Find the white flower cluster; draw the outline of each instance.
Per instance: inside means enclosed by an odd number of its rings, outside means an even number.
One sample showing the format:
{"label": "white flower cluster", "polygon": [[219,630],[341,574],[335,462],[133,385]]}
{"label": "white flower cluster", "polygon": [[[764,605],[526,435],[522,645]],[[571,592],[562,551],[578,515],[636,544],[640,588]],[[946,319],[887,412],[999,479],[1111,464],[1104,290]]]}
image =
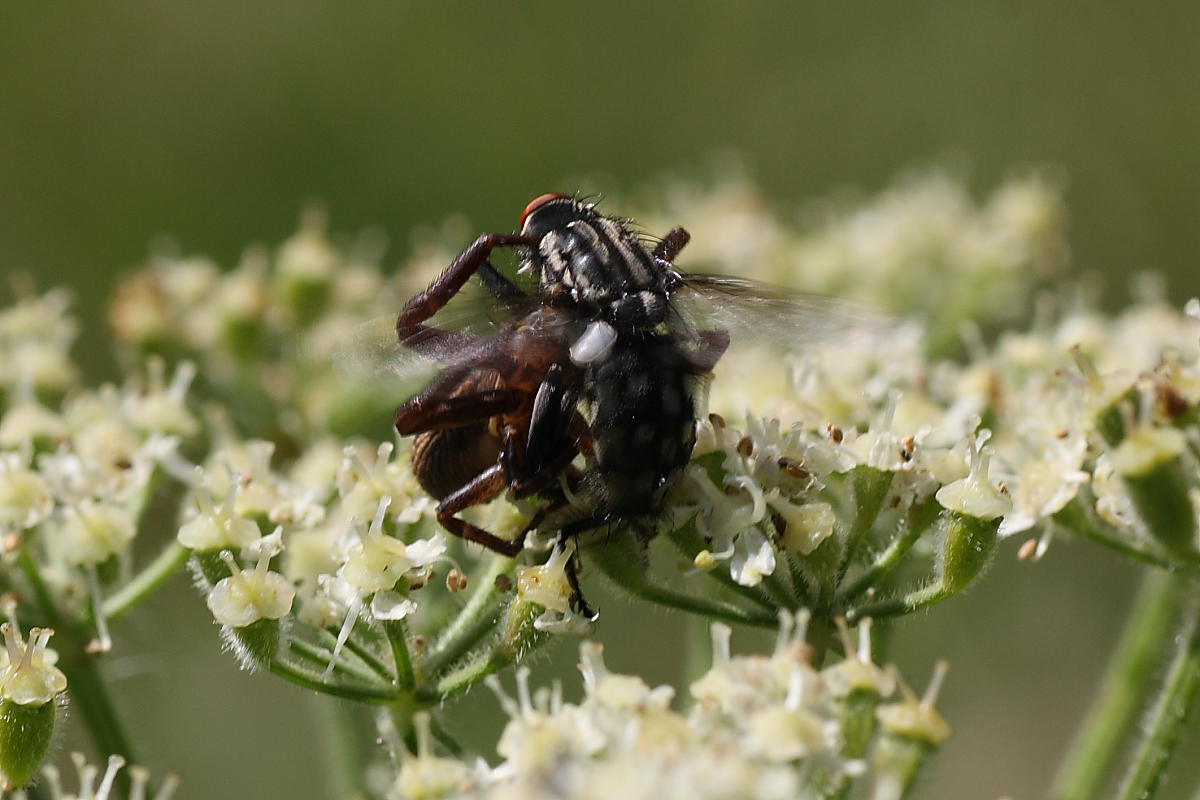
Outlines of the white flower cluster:
{"label": "white flower cluster", "polygon": [[[391,412],[407,386],[388,370],[400,356],[393,331],[396,311],[407,295],[378,266],[385,244],[378,235],[366,235],[346,248],[339,248],[327,237],[324,214],[312,209],[305,214],[299,231],[274,251],[252,247],[235,269],[223,271],[208,259],[158,253],[145,268],[126,277],[117,288],[109,308],[109,322],[119,346],[130,362],[152,353],[197,362],[208,391],[227,403],[242,434],[307,441],[329,433],[383,435]],[[434,240],[399,271],[406,281],[418,281],[439,259],[444,266],[454,254]]]}
{"label": "white flower cluster", "polygon": [[[117,780],[119,772],[127,765],[124,758],[115,755],[108,758],[103,772],[95,765],[89,762],[81,752],[71,752],[71,760],[77,773],[78,791],[72,792],[65,789],[59,770],[53,766],[46,766],[43,770],[44,781],[37,787],[38,797],[45,797],[51,800],[109,800],[117,797]],[[163,778],[157,791],[150,795],[151,772],[147,768],[135,765],[128,768],[129,781],[128,800],[170,800],[175,794],[181,782],[179,774],[171,773]],[[23,790],[13,794],[14,800],[23,800],[27,795]]]}
{"label": "white flower cluster", "polygon": [[39,296],[28,288],[19,286],[20,294],[18,301],[0,314],[0,389],[12,403],[13,398],[27,400],[34,396],[57,397],[77,384],[80,373],[68,354],[77,334],[77,322],[69,316],[70,296],[66,290],[58,289]]}
{"label": "white flower cluster", "polygon": [[90,597],[89,591],[66,592],[69,586],[80,590],[93,568],[128,555],[140,516],[161,476],[186,466],[177,451],[199,433],[200,425],[187,406],[185,398],[196,371],[187,361],[178,365],[168,380],[162,360],[150,360],[143,374],[128,378],[123,386],[104,385],[97,389],[83,389],[76,384],[77,371],[67,352],[76,325],[66,314],[64,294],[52,291],[40,298],[26,298],[0,313],[3,413],[0,419],[0,529],[6,537],[0,544],[8,552],[24,545],[36,552],[43,578],[76,599]]}
{"label": "white flower cluster", "polygon": [[[714,661],[710,670],[691,685],[692,709],[684,713],[673,708],[674,690],[668,686],[650,687],[638,677],[613,673],[604,665],[599,644],[582,643],[580,664],[586,696],[577,704],[565,702],[559,686],[531,693],[526,669],[517,670],[517,698],[505,694],[496,678],[489,681],[510,719],[496,747],[502,760],[496,767],[435,756],[424,742],[415,755],[401,750],[397,774],[389,796],[395,800],[422,798],[626,798],[630,799],[781,798],[826,797],[837,786],[871,786],[876,798],[892,797],[882,788],[894,782],[890,762],[879,759],[880,742],[892,737],[937,745],[950,731],[933,707],[937,687],[920,700],[908,693],[893,701],[897,683],[893,675],[872,663],[865,627],[858,647],[846,639],[846,657],[821,670],[813,667],[811,650],[804,640],[806,615],[801,614],[799,626],[785,625],[772,655],[731,656],[729,628],[719,624],[713,628]],[[853,738],[846,735],[846,725],[860,726]]]}
{"label": "white flower cluster", "polygon": [[[778,552],[804,557],[835,532],[850,529],[860,511],[850,476],[863,468],[890,474],[880,517],[872,524],[883,546],[911,510],[934,496],[941,507],[983,520],[998,520],[1000,537],[1043,527],[1037,553],[1043,552],[1054,519],[1087,487],[1083,503],[1133,545],[1147,538],[1120,475],[1139,471],[1138,458],[1182,457],[1190,474],[1197,474],[1195,451],[1200,434],[1194,409],[1200,401],[1200,321],[1162,302],[1144,301],[1111,318],[1091,310],[1069,309],[1056,321],[1042,321],[1032,331],[1004,333],[991,348],[976,344],[969,363],[927,357],[919,329],[911,325],[879,335],[869,333],[816,345],[788,365],[778,360],[758,371],[732,361],[718,366],[709,407],[731,416],[766,407],[775,418],[748,416],[742,433],[716,414],[700,424],[696,455],[679,492],[673,525],[693,515],[709,549],[697,554],[697,566],[707,568],[726,559],[736,582],[752,586],[774,572]],[[1123,419],[1136,435],[1119,448],[1103,431],[1105,420]]]}
{"label": "white flower cluster", "polygon": [[714,184],[676,182],[640,219],[649,231],[660,232],[681,224],[694,234],[684,261],[693,270],[736,274],[860,302],[898,314],[918,314],[928,321],[935,345],[957,340],[960,324],[1007,320],[1023,313],[1025,301],[1036,282],[1058,271],[1066,263],[1067,249],[1062,224],[1065,215],[1058,187],[1044,175],[1031,174],[1004,182],[982,203],[975,202],[960,177],[934,169],[910,174],[876,196],[864,200],[844,192],[841,198],[812,204],[794,220],[780,219],[764,196],[735,169]]}
{"label": "white flower cluster", "polygon": [[[278,619],[292,612],[313,628],[326,629],[363,614],[373,620],[399,620],[414,614],[419,607],[412,593],[429,583],[439,562],[451,562],[445,536],[432,520],[433,502],[420,491],[410,470],[407,450],[397,452],[390,442],[373,449],[351,444],[339,451],[329,440],[317,444],[282,472],[272,466],[273,446],[268,441],[229,441],[213,450],[204,468],[197,468],[178,541],[199,555],[199,579],[208,592],[208,603],[218,623],[236,628],[249,626],[262,619]],[[231,553],[237,554],[252,567],[241,570]],[[209,555],[217,555],[224,568],[216,568]]]}

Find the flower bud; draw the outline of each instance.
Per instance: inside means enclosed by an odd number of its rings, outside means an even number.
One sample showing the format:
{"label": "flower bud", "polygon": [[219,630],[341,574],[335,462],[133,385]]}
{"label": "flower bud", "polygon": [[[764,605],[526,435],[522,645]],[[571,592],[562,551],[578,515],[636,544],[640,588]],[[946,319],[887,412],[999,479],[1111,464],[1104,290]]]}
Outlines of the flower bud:
{"label": "flower bud", "polygon": [[372,523],[365,536],[351,546],[346,562],[341,571],[341,576],[365,596],[392,588],[403,575],[414,566],[407,554],[407,545],[402,541],[383,532],[383,527],[386,511],[392,500],[386,495],[379,503]]}
{"label": "flower bud", "polygon": [[555,545],[555,547],[545,564],[531,567],[516,567],[517,583],[519,598],[525,602],[532,603],[546,610],[534,622],[535,628],[540,631],[572,635],[586,635],[590,633],[592,620],[572,609],[572,601],[575,591],[567,574],[568,564],[574,553],[574,545]]}
{"label": "flower bud", "polygon": [[28,643],[23,642],[13,623],[0,624],[6,647],[0,658],[0,773],[7,788],[23,786],[31,779],[46,756],[53,736],[58,707],[56,700],[66,687],[66,676],[47,661],[46,645],[52,633],[49,629],[31,629]]}
{"label": "flower bud", "polygon": [[933,677],[923,696],[919,698],[901,682],[905,697],[900,701],[881,705],[876,712],[881,727],[885,733],[921,742],[930,746],[938,746],[951,735],[950,726],[934,707],[949,665],[943,660],[936,665]]}
{"label": "flower bud", "polygon": [[1011,511],[1012,503],[1007,495],[993,486],[989,476],[990,452],[976,447],[973,436],[969,444],[970,470],[967,477],[944,486],[936,492],[936,499],[944,507],[961,515],[986,521],[998,519]]}
{"label": "flower bud", "polygon": [[263,254],[251,251],[237,270],[225,275],[219,284],[211,302],[219,330],[219,344],[238,359],[249,360],[260,354],[265,347],[267,336],[266,315],[269,305],[264,274],[266,266]]}
{"label": "flower bud", "polygon": [[939,662],[932,680],[923,697],[919,698],[902,683],[905,699],[882,705],[875,711],[882,733],[871,755],[877,784],[875,796],[900,797],[915,780],[918,772],[929,754],[952,734],[949,725],[933,706],[947,670],[946,662]]}
{"label": "flower bud", "polygon": [[393,787],[395,791],[388,797],[417,798],[431,798],[459,796],[470,774],[466,762],[455,759],[438,757],[433,752],[429,713],[422,711],[413,715],[413,723],[416,742],[416,753],[411,753],[405,748],[400,749],[400,767]]}
{"label": "flower bud", "polygon": [[98,565],[126,548],[136,534],[136,526],[132,516],[124,509],[115,505],[98,503],[87,498],[69,511],[59,534],[67,560],[77,565]]}
{"label": "flower bud", "polygon": [[274,659],[281,636],[280,619],[286,616],[291,609],[296,590],[285,577],[268,570],[270,555],[264,551],[253,570],[240,570],[229,551],[222,551],[221,556],[230,571],[230,576],[219,581],[207,597],[207,604],[215,619],[224,626],[223,634],[239,656],[244,666],[250,668],[268,664]]}
{"label": "flower bud", "polygon": [[1113,456],[1115,471],[1121,475],[1133,504],[1148,530],[1162,545],[1173,553],[1190,556],[1195,554],[1197,543],[1197,511],[1189,495],[1189,484],[1180,459],[1187,446],[1186,436],[1179,429],[1139,426],[1131,431],[1115,450]]}
{"label": "flower bud", "polygon": [[829,693],[834,697],[835,708],[841,723],[844,754],[857,758],[865,754],[875,727],[875,711],[881,699],[889,696],[895,691],[896,681],[893,674],[875,664],[872,659],[870,635],[871,619],[865,619],[858,625],[859,639],[856,647],[844,619],[838,617],[837,622],[845,654],[844,660],[823,669],[820,675]]}
{"label": "flower bud", "polygon": [[996,547],[999,518],[988,520],[951,511],[945,518],[944,535],[939,554],[939,565],[941,576],[941,586],[944,591],[954,593],[964,590],[988,565]]}
{"label": "flower bud", "polygon": [[309,325],[326,306],[333,277],[341,259],[326,237],[326,216],[320,209],[310,208],[305,211],[301,224],[301,229],[280,247],[275,263],[274,278],[283,303],[292,313],[298,324]]}
{"label": "flower bud", "polygon": [[797,505],[781,498],[773,498],[767,501],[775,512],[772,518],[778,534],[778,543],[783,550],[794,555],[808,555],[833,534],[837,519],[832,507],[826,502],[817,502]]}
{"label": "flower bud", "polygon": [[25,460],[15,453],[0,455],[0,528],[21,530],[33,527],[49,516],[53,509],[54,503],[50,487],[41,475],[25,467]]}

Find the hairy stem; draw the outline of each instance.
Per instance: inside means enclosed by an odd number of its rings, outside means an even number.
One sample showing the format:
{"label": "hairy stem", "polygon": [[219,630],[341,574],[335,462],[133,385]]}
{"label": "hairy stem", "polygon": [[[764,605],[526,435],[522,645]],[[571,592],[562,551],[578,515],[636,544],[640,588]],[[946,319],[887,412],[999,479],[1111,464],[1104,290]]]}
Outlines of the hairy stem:
{"label": "hairy stem", "polygon": [[1147,717],[1143,723],[1143,736],[1135,751],[1116,796],[1120,800],[1143,800],[1156,797],[1200,689],[1200,596],[1196,595],[1196,584],[1178,580],[1179,588],[1191,595],[1184,608],[1180,628],[1168,641],[1174,646],[1166,673]]}
{"label": "hairy stem", "polygon": [[116,592],[105,599],[102,608],[104,616],[110,620],[118,618],[141,603],[161,587],[177,573],[182,570],[192,551],[173,539],[152,562],[148,564]]}
{"label": "hairy stem", "polygon": [[57,665],[67,677],[68,690],[96,748],[102,754],[123,756],[130,762],[136,762],[130,743],[99,669],[96,655],[87,652],[87,646],[91,638],[86,628],[62,615],[49,588],[43,580],[28,546],[21,548],[18,558],[19,565],[32,590],[37,606],[56,633],[56,648],[61,656]]}
{"label": "hairy stem", "polygon": [[493,630],[503,605],[504,592],[497,585],[497,581],[511,570],[514,563],[512,559],[496,555],[491,560],[482,574],[474,579],[475,587],[465,606],[443,631],[420,666],[420,673],[430,676],[436,675],[447,665],[456,661]]}
{"label": "hairy stem", "polygon": [[[353,633],[345,640],[345,648],[354,655],[377,676],[388,683],[392,683],[395,677],[392,671],[384,662],[379,659],[371,648],[358,640]],[[322,639],[331,650],[336,646],[338,631],[334,630],[323,630],[319,632]]]}
{"label": "hairy stem", "polygon": [[1055,800],[1085,800],[1099,796],[1123,741],[1135,723],[1142,695],[1154,672],[1164,643],[1172,633],[1179,596],[1174,579],[1162,572],[1147,571],[1113,654],[1090,707],[1080,726],[1056,777],[1049,796]]}
{"label": "hairy stem", "polygon": [[396,693],[391,689],[382,689],[374,687],[363,687],[340,684],[330,684],[321,680],[320,673],[306,668],[296,663],[277,658],[270,661],[270,672],[304,688],[324,694],[358,702],[373,704],[387,704],[396,701]]}
{"label": "hairy stem", "polygon": [[395,664],[395,678],[398,688],[404,691],[411,691],[415,686],[415,677],[412,660],[408,645],[407,626],[403,620],[388,620],[383,622],[383,627],[390,646]]}
{"label": "hairy stem", "polygon": [[494,647],[481,657],[450,673],[439,680],[433,687],[418,690],[418,699],[427,704],[431,705],[453,696],[463,693],[490,675],[503,669],[513,663],[511,658],[501,647]]}
{"label": "hairy stem", "polygon": [[642,557],[631,537],[614,537],[604,544],[595,546],[596,557],[590,562],[618,586],[636,596],[658,604],[732,623],[771,628],[777,627],[777,614],[760,609],[748,610],[729,603],[679,593],[651,581],[647,576]]}
{"label": "hairy stem", "polygon": [[1148,565],[1163,569],[1174,569],[1179,565],[1163,557],[1131,544],[1123,538],[1121,533],[1097,517],[1091,510],[1095,501],[1087,487],[1081,487],[1077,496],[1061,510],[1053,515],[1053,519],[1074,533],[1118,553]]}
{"label": "hairy stem", "polygon": [[838,600],[843,603],[853,600],[877,584],[879,580],[887,575],[898,566],[904,557],[936,519],[941,509],[940,505],[931,497],[923,504],[915,508],[910,512],[907,525],[861,575],[837,594]]}
{"label": "hairy stem", "polygon": [[893,480],[893,472],[861,465],[851,470],[851,479],[854,490],[854,499],[856,510],[853,523],[847,538],[847,543],[837,575],[838,583],[844,577],[878,516],[885,498]]}
{"label": "hairy stem", "polygon": [[[331,651],[301,640],[293,639],[288,642],[288,649],[297,656],[307,662],[323,668],[328,665],[332,655]],[[334,663],[332,669],[332,673],[369,685],[376,682],[376,677],[373,673],[359,667],[343,658]]]}

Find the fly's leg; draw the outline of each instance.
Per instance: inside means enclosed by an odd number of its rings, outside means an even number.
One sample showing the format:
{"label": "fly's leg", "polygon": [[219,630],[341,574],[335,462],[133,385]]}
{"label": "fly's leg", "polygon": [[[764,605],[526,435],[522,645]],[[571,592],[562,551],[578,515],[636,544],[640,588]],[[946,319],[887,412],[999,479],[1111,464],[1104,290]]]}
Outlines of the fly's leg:
{"label": "fly's leg", "polygon": [[599,615],[590,608],[584,597],[579,583],[578,572],[579,561],[578,548],[564,564],[565,575],[572,592],[569,603],[578,613],[590,620],[596,619]]}
{"label": "fly's leg", "polygon": [[674,227],[667,233],[655,248],[653,254],[655,259],[670,264],[690,240],[690,235],[687,230],[681,227]]}
{"label": "fly's leg", "polygon": [[537,246],[539,240],[533,237],[509,234],[483,234],[465,250],[424,290],[408,300],[397,317],[396,332],[400,342],[420,352],[423,345],[440,344],[449,338],[463,335],[422,324],[448,303],[453,296],[459,292],[468,279],[485,264],[493,249],[498,247]]}
{"label": "fly's leg", "polygon": [[561,444],[570,442],[569,431],[571,422],[579,396],[578,389],[568,384],[565,367],[561,364],[553,364],[548,370],[535,395],[531,413],[526,445],[526,457],[534,472],[543,471],[548,464],[555,459]]}
{"label": "fly's leg", "polygon": [[508,484],[503,464],[497,463],[480,474],[467,484],[444,499],[437,508],[437,520],[451,533],[507,557],[514,557],[521,552],[528,529],[522,531],[515,539],[508,541],[455,516],[465,509],[492,499],[505,489]]}
{"label": "fly's leg", "polygon": [[565,368],[560,364],[554,364],[548,371],[535,396],[525,448],[523,465],[514,465],[512,489],[514,496],[519,498],[533,494],[549,486],[579,453],[578,439],[572,434],[577,418],[582,421],[576,410],[579,391],[568,382]]}
{"label": "fly's leg", "polygon": [[503,302],[512,303],[519,303],[529,299],[529,295],[522,288],[498,271],[489,261],[485,260],[478,269],[478,274],[483,284],[487,288]]}
{"label": "fly's leg", "polygon": [[693,369],[698,373],[710,373],[730,345],[730,337],[728,331],[723,330],[701,331],[697,337],[697,345],[695,349],[685,353],[685,357]]}

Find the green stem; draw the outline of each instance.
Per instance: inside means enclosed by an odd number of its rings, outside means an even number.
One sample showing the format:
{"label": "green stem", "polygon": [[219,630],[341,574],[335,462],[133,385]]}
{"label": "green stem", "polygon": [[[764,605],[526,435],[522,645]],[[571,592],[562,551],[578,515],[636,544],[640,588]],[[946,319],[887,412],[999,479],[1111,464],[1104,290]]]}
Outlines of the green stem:
{"label": "green stem", "polygon": [[1159,692],[1142,727],[1143,737],[1139,743],[1116,796],[1120,800],[1147,800],[1156,796],[1166,774],[1167,769],[1200,689],[1200,597],[1196,593],[1196,584],[1177,580],[1177,587],[1191,595],[1185,608],[1181,625],[1177,633],[1169,639],[1175,648]]}
{"label": "green stem", "polygon": [[115,620],[150,596],[183,568],[192,551],[173,539],[159,555],[116,592],[106,598],[102,607],[104,615],[108,620]]}
{"label": "green stem", "polygon": [[[772,574],[764,576],[760,585],[772,600],[773,604],[770,611],[777,614],[779,609],[795,610],[799,608],[798,593],[794,594],[785,587],[780,576],[782,571],[777,568]],[[784,558],[778,554],[776,560],[777,565]]]}
{"label": "green stem", "polygon": [[946,589],[939,581],[896,598],[849,609],[846,613],[847,620],[852,626],[867,617],[877,620],[907,614],[930,606],[955,595],[957,592]]}
{"label": "green stem", "polygon": [[875,522],[893,480],[894,472],[861,465],[851,471],[851,480],[854,490],[854,499],[856,510],[854,521],[847,538],[847,544],[837,574],[838,584],[842,580]]}
{"label": "green stem", "polygon": [[1117,530],[1096,517],[1089,509],[1094,505],[1094,499],[1086,487],[1082,487],[1076,497],[1062,509],[1053,515],[1053,519],[1074,533],[1107,548],[1145,564],[1162,569],[1172,570],[1182,565],[1124,541]]}
{"label": "green stem", "polygon": [[27,545],[19,551],[18,562],[32,590],[36,602],[50,626],[55,629],[60,660],[57,665],[67,677],[68,690],[97,750],[104,755],[119,754],[132,763],[137,763],[131,746],[99,670],[96,656],[85,651],[91,636],[80,625],[66,619],[60,612],[48,587],[43,580]]}
{"label": "green stem", "polygon": [[[369,647],[358,640],[353,632],[344,643],[346,649],[361,660],[373,673],[384,681],[390,684],[394,682],[394,676],[392,671]],[[336,646],[338,631],[320,630],[320,636],[330,650]]]}
{"label": "green stem", "polygon": [[430,715],[430,730],[433,735],[451,755],[460,759],[465,751],[461,744],[444,728],[436,717]]}
{"label": "green stem", "polygon": [[782,557],[788,569],[790,578],[801,607],[813,608],[814,603],[806,577],[799,563],[799,556],[785,552]]}
{"label": "green stem", "polygon": [[[745,610],[739,607],[717,601],[712,601],[675,592],[659,586],[643,582],[636,584],[621,583],[622,588],[643,599],[664,606],[734,624],[741,624],[772,629],[778,627],[778,619],[774,613]],[[605,571],[603,565],[600,570]]]}
{"label": "green stem", "polygon": [[589,560],[594,565],[619,587],[643,599],[662,605],[732,623],[775,628],[778,622],[776,613],[762,610],[747,610],[732,604],[678,593],[648,580],[641,556],[632,537],[619,536],[594,547],[597,556]]}
{"label": "green stem", "polygon": [[495,629],[498,617],[504,606],[504,593],[496,585],[497,580],[512,569],[514,563],[512,559],[496,555],[492,559],[485,572],[476,579],[476,585],[465,606],[443,631],[421,665],[421,672],[425,675],[437,675],[444,667],[460,658],[489,633]]}
{"label": "green stem", "polygon": [[500,648],[496,647],[491,649],[483,656],[444,676],[431,688],[419,689],[417,695],[419,701],[430,705],[435,704],[453,696],[463,693],[488,676],[503,669],[513,662],[511,657]]}
{"label": "green stem", "polygon": [[861,575],[837,594],[837,602],[844,603],[854,599],[876,585],[878,581],[895,569],[923,534],[937,518],[941,506],[931,498],[922,505],[912,510],[905,528]]}
{"label": "green stem", "polygon": [[398,687],[404,691],[411,691],[415,686],[416,680],[407,639],[407,626],[403,620],[388,620],[383,622],[383,627],[390,646],[395,664],[395,679]]}
{"label": "green stem", "polygon": [[1174,580],[1163,572],[1147,571],[1113,654],[1090,707],[1061,766],[1050,793],[1052,800],[1087,800],[1100,795],[1113,760],[1119,752],[1123,740],[1135,723],[1143,688],[1148,685],[1156,668],[1162,645],[1171,635],[1179,599]]}
{"label": "green stem", "polygon": [[365,734],[361,718],[364,710],[361,706],[351,705],[329,697],[312,697],[316,715],[322,754],[322,771],[328,797],[345,798],[365,797],[364,778],[374,752],[372,736]]}
{"label": "green stem", "polygon": [[277,658],[270,662],[271,673],[307,689],[328,695],[358,702],[383,705],[394,702],[397,698],[395,691],[390,688],[361,687],[338,684],[329,684],[322,681],[319,674],[298,664],[285,661]]}
{"label": "green stem", "polygon": [[[331,657],[331,651],[302,640],[293,639],[288,642],[288,649],[305,661],[323,669],[328,665]],[[344,660],[340,659],[333,665],[332,672],[369,685],[376,682],[376,675]]]}

